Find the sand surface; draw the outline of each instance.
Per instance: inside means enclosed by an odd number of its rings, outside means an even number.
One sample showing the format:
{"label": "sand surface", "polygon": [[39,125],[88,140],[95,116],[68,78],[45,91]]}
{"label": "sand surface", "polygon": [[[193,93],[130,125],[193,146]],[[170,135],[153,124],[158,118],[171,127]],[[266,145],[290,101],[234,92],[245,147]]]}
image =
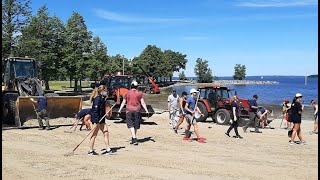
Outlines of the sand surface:
{"label": "sand surface", "polygon": [[[199,179],[223,179],[304,179],[309,180],[318,179],[318,135],[308,135],[313,127],[313,121],[305,119],[302,123],[302,133],[308,145],[296,145],[290,146],[288,142],[287,131],[278,127],[282,119],[275,119],[271,124],[276,129],[263,129],[263,134],[245,133],[239,128],[240,133],[245,139],[225,138],[224,133],[229,126],[216,125],[210,121],[203,123],[199,123],[200,135],[207,138],[207,143],[190,142],[182,141],[183,130],[179,130],[177,135],[169,129],[167,117],[169,113],[162,113],[145,120],[138,132],[139,146],[129,145],[130,133],[125,123],[120,120],[107,121],[110,134],[111,147],[116,151],[115,155],[88,156],[89,144],[89,137],[82,143],[72,156],[67,157],[63,155],[70,152],[84,139],[88,132],[77,130],[71,134],[64,131],[70,131],[70,126],[62,126],[50,131],[41,131],[36,128],[2,130],[2,178],[8,180],[23,179],[27,180],[42,179],[58,180],[63,179],[81,180],[98,179]],[[51,125],[72,124],[74,119],[59,118],[51,120]],[[100,131],[95,146],[98,153],[105,147]],[[25,122],[30,126],[37,125],[36,119]],[[235,135],[232,130],[231,135]],[[184,122],[181,127],[185,126]]]}

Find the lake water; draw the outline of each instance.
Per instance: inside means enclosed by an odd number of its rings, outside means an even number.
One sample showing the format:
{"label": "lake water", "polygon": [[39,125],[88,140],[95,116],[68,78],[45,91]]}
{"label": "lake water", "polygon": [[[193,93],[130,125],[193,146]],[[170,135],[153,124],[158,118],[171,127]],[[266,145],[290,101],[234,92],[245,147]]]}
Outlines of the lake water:
{"label": "lake water", "polygon": [[[268,104],[272,105],[276,104],[281,105],[286,97],[287,98],[291,102],[296,93],[302,93],[305,106],[311,106],[310,103],[311,100],[314,99],[318,102],[318,78],[307,78],[307,85],[305,85],[305,76],[262,76],[264,77],[258,76],[249,76],[244,80],[253,80],[276,81],[280,84],[270,84],[248,85],[228,85],[232,90],[236,90],[239,98],[244,99],[252,99],[252,97],[255,93],[259,96],[258,103],[268,105]],[[182,91],[187,91],[188,94],[191,88],[196,88],[196,86],[177,86],[176,88],[180,96]],[[233,77],[219,77],[219,80],[233,80]],[[195,80],[198,78],[192,78]]]}

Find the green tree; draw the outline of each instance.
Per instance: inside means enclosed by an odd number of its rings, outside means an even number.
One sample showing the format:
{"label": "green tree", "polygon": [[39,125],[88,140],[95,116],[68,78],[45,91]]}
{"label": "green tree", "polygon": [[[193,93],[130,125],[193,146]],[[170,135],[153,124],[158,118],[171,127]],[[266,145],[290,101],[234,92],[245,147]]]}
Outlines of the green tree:
{"label": "green tree", "polygon": [[246,74],[246,69],[245,65],[237,64],[236,64],[234,68],[235,71],[233,77],[235,80],[241,80],[245,78]]}
{"label": "green tree", "polygon": [[28,24],[31,13],[30,2],[30,0],[2,0],[2,57],[15,56],[14,47],[17,46],[17,42],[21,33],[22,29]]}
{"label": "green tree", "polygon": [[196,63],[194,70],[195,75],[198,77],[198,82],[203,83],[209,83],[213,82],[212,70],[208,67],[208,61],[201,58],[197,58]]}
{"label": "green tree", "polygon": [[85,76],[85,72],[89,69],[87,68],[86,63],[87,57],[89,52],[90,54],[92,33],[88,31],[83,17],[77,12],[73,12],[72,16],[68,20],[66,26],[65,36],[66,40],[66,45],[63,49],[66,56],[63,59],[63,67],[67,70],[67,74],[70,79],[70,86],[73,79],[75,80],[75,85],[74,90],[77,91],[78,81]]}
{"label": "green tree", "polygon": [[183,71],[179,73],[179,80],[187,80],[187,79],[185,75],[184,71]]}
{"label": "green tree", "polygon": [[164,76],[170,77],[170,81],[172,81],[172,77],[174,72],[179,72],[181,68],[182,69],[185,69],[187,61],[186,56],[188,55],[185,55],[179,52],[175,52],[171,50],[166,50],[162,53],[164,54],[163,56],[162,65],[164,66],[162,70]]}
{"label": "green tree", "polygon": [[91,78],[89,79],[94,79],[95,81],[102,77],[107,71],[108,73],[109,67],[107,62],[108,60],[107,52],[107,48],[106,46],[101,40],[99,37],[94,37],[92,41],[91,53],[88,55],[88,59],[84,62],[84,65],[89,68],[88,69],[86,75],[87,76]]}
{"label": "green tree", "polygon": [[61,50],[65,43],[63,36],[64,30],[64,26],[60,19],[56,17],[50,17],[46,6],[42,6],[38,11],[36,15],[32,17],[29,25],[25,27],[22,33],[17,50],[20,56],[29,56],[41,61],[41,65],[42,79],[45,80],[45,86],[48,91],[49,88],[49,81],[51,80],[58,79],[60,73],[61,63],[61,59],[63,58],[63,54]]}

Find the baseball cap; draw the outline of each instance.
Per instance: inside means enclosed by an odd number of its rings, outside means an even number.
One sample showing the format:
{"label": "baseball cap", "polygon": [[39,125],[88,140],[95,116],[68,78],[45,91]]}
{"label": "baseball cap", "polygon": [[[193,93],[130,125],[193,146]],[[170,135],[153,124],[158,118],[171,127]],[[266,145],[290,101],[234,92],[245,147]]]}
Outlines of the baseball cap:
{"label": "baseball cap", "polygon": [[298,93],[294,96],[297,97],[303,97],[301,93]]}
{"label": "baseball cap", "polygon": [[289,100],[287,99],[285,99],[284,102],[289,103]]}
{"label": "baseball cap", "polygon": [[184,91],[183,90],[182,95],[187,95],[187,93],[188,92]]}
{"label": "baseball cap", "polygon": [[256,94],[252,96],[256,99],[258,99],[258,95],[257,96]]}
{"label": "baseball cap", "polygon": [[190,94],[194,93],[198,93],[199,92],[195,89],[193,87],[190,91]]}
{"label": "baseball cap", "polygon": [[137,81],[132,81],[131,84],[131,86],[138,86],[138,85]]}

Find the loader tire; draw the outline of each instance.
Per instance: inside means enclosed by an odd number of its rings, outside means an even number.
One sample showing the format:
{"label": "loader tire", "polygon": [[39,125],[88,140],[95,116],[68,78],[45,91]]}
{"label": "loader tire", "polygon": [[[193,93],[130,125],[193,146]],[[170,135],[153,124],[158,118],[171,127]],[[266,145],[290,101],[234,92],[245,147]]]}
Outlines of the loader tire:
{"label": "loader tire", "polygon": [[7,115],[6,119],[9,124],[16,124],[18,127],[21,126],[20,119],[17,115],[16,101],[19,95],[16,93],[7,93],[6,95],[5,93],[5,98],[7,109]]}

